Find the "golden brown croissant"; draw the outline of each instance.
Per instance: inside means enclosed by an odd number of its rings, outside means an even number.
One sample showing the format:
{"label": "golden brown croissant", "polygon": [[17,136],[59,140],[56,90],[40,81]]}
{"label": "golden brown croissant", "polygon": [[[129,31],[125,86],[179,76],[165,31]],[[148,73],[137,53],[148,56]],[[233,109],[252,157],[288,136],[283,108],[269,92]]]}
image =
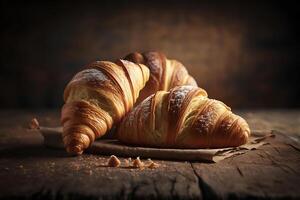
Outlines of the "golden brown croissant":
{"label": "golden brown croissant", "polygon": [[160,91],[150,96],[137,106],[124,118],[119,127],[117,135],[118,139],[124,143],[144,146],[159,147],[182,148],[218,148],[238,146],[245,143],[250,135],[250,130],[248,125],[244,119],[232,113],[229,108],[223,103],[219,101],[207,98],[207,92],[201,88],[190,86],[180,86],[172,89],[168,92],[164,91]]}
{"label": "golden brown croissant", "polygon": [[139,95],[139,91],[142,89],[149,78],[149,71],[147,67],[141,64],[137,64],[124,60],[119,60],[114,63],[106,61],[97,61],[90,64],[83,70],[76,74],[66,87],[64,93],[65,104],[62,109],[61,120],[63,127],[63,139],[66,150],[70,153],[75,154],[81,154],[95,139],[101,137],[104,133],[111,128],[113,123],[119,122],[124,116],[133,106]]}
{"label": "golden brown croissant", "polygon": [[167,91],[176,86],[187,85],[197,86],[197,84],[193,77],[190,76],[187,71],[183,64],[177,61],[178,60],[173,60],[167,59],[165,55],[161,53],[157,52],[149,52],[141,54],[136,52],[130,54],[125,57],[125,59],[136,63],[144,64],[149,68],[150,72],[150,77],[148,83],[147,81],[145,88],[141,92],[137,102],[137,104],[152,94],[160,90]]}

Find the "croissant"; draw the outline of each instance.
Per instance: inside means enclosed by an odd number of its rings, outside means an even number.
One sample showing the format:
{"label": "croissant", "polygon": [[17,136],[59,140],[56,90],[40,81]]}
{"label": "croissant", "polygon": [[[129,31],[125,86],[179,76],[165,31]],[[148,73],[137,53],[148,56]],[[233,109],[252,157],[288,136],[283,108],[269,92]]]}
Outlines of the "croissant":
{"label": "croissant", "polygon": [[166,57],[163,53],[155,52],[149,52],[141,54],[136,52],[130,54],[125,57],[125,59],[131,61],[135,63],[140,63],[145,65],[149,68],[150,72],[150,76],[149,80],[146,84],[145,88],[141,91],[140,95],[137,101],[137,105],[139,103],[147,97],[156,92],[160,90],[167,91],[176,86],[187,85],[197,86],[197,84],[193,77],[189,75],[184,65],[176,60],[171,60],[166,58]]}
{"label": "croissant", "polygon": [[155,147],[176,148],[214,148],[233,147],[241,145],[245,143],[250,135],[250,130],[246,121],[242,118],[232,113],[229,107],[219,101],[208,98],[206,91],[200,88],[192,86],[180,86],[172,89],[168,92],[164,91],[160,91],[150,96],[137,106],[124,118],[119,127],[117,134],[118,139],[124,143],[136,145]]}
{"label": "croissant", "polygon": [[106,61],[97,61],[87,65],[85,69],[76,74],[66,87],[64,93],[64,97],[65,103],[62,109],[61,118],[61,122],[63,125],[63,142],[68,153],[75,154],[81,154],[95,139],[100,137],[106,133],[111,128],[113,124],[119,122],[124,116],[133,106],[139,95],[139,91],[142,89],[149,78],[149,69],[145,66],[141,64],[137,64],[124,60],[119,60],[115,63]]}

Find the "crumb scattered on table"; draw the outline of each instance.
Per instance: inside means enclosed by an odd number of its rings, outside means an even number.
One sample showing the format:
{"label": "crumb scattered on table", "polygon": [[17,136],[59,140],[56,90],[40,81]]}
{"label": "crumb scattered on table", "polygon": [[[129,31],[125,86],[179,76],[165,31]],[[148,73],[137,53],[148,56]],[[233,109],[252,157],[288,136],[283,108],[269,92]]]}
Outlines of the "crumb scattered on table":
{"label": "crumb scattered on table", "polygon": [[153,169],[160,167],[158,166],[160,165],[152,161],[151,162],[148,166],[148,168]]}
{"label": "crumb scattered on table", "polygon": [[123,165],[126,167],[131,167],[131,163],[132,161],[130,157],[129,158],[124,160],[125,164]]}
{"label": "crumb scattered on table", "polygon": [[[160,165],[157,163],[156,163],[149,158],[145,163],[138,157],[137,158],[133,160],[129,157],[130,158],[124,159],[124,165],[122,165],[123,168],[127,168],[131,171],[135,169],[132,168],[141,169],[147,168],[151,169],[155,169],[159,167]],[[119,167],[121,166],[121,162],[115,155],[111,155],[108,161],[106,166],[111,167]]]}
{"label": "crumb scattered on table", "polygon": [[29,128],[32,129],[39,129],[39,123],[37,119],[35,118],[33,118],[29,124]]}
{"label": "crumb scattered on table", "polygon": [[141,161],[139,157],[137,157],[133,162],[133,167],[136,168],[143,168],[144,167],[144,163]]}
{"label": "crumb scattered on table", "polygon": [[108,165],[110,167],[119,167],[121,163],[119,159],[114,155],[113,155],[109,158],[107,166]]}

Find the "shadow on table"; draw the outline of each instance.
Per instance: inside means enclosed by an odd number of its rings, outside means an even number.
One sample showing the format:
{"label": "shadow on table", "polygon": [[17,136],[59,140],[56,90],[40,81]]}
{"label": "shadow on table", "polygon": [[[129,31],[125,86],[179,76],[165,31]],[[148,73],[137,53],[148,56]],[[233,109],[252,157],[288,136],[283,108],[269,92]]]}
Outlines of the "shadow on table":
{"label": "shadow on table", "polygon": [[15,146],[14,146],[3,149],[0,150],[0,158],[46,158],[65,157],[69,157],[69,156],[66,152],[62,150],[50,149],[44,146],[40,145],[31,145],[27,144],[29,145]]}

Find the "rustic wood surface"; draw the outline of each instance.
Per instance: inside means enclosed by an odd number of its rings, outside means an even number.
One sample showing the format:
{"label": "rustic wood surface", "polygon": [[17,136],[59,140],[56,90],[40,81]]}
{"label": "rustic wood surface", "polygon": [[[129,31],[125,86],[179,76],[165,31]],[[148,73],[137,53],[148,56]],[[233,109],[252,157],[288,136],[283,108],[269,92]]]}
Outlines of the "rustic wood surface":
{"label": "rustic wood surface", "polygon": [[250,198],[264,199],[271,198],[289,198],[300,199],[300,193],[299,187],[300,181],[300,146],[299,142],[300,136],[300,111],[290,110],[271,110],[267,111],[242,111],[238,112],[247,119],[252,129],[268,131],[275,128],[275,138],[268,138],[269,144],[248,153],[226,159],[217,163],[184,162],[164,161],[154,161],[161,165],[156,169],[129,169],[124,167],[112,168],[106,166],[108,156],[83,155],[78,157],[68,157],[65,152],[46,148],[42,145],[42,137],[34,132],[27,129],[28,121],[33,117],[38,117],[42,125],[54,126],[59,124],[59,111],[40,111],[36,112],[16,111],[0,111],[0,199],[17,199],[22,198],[45,199],[158,199],[166,198],[183,199],[212,199],[216,198],[233,199],[239,198],[243,199]]}

